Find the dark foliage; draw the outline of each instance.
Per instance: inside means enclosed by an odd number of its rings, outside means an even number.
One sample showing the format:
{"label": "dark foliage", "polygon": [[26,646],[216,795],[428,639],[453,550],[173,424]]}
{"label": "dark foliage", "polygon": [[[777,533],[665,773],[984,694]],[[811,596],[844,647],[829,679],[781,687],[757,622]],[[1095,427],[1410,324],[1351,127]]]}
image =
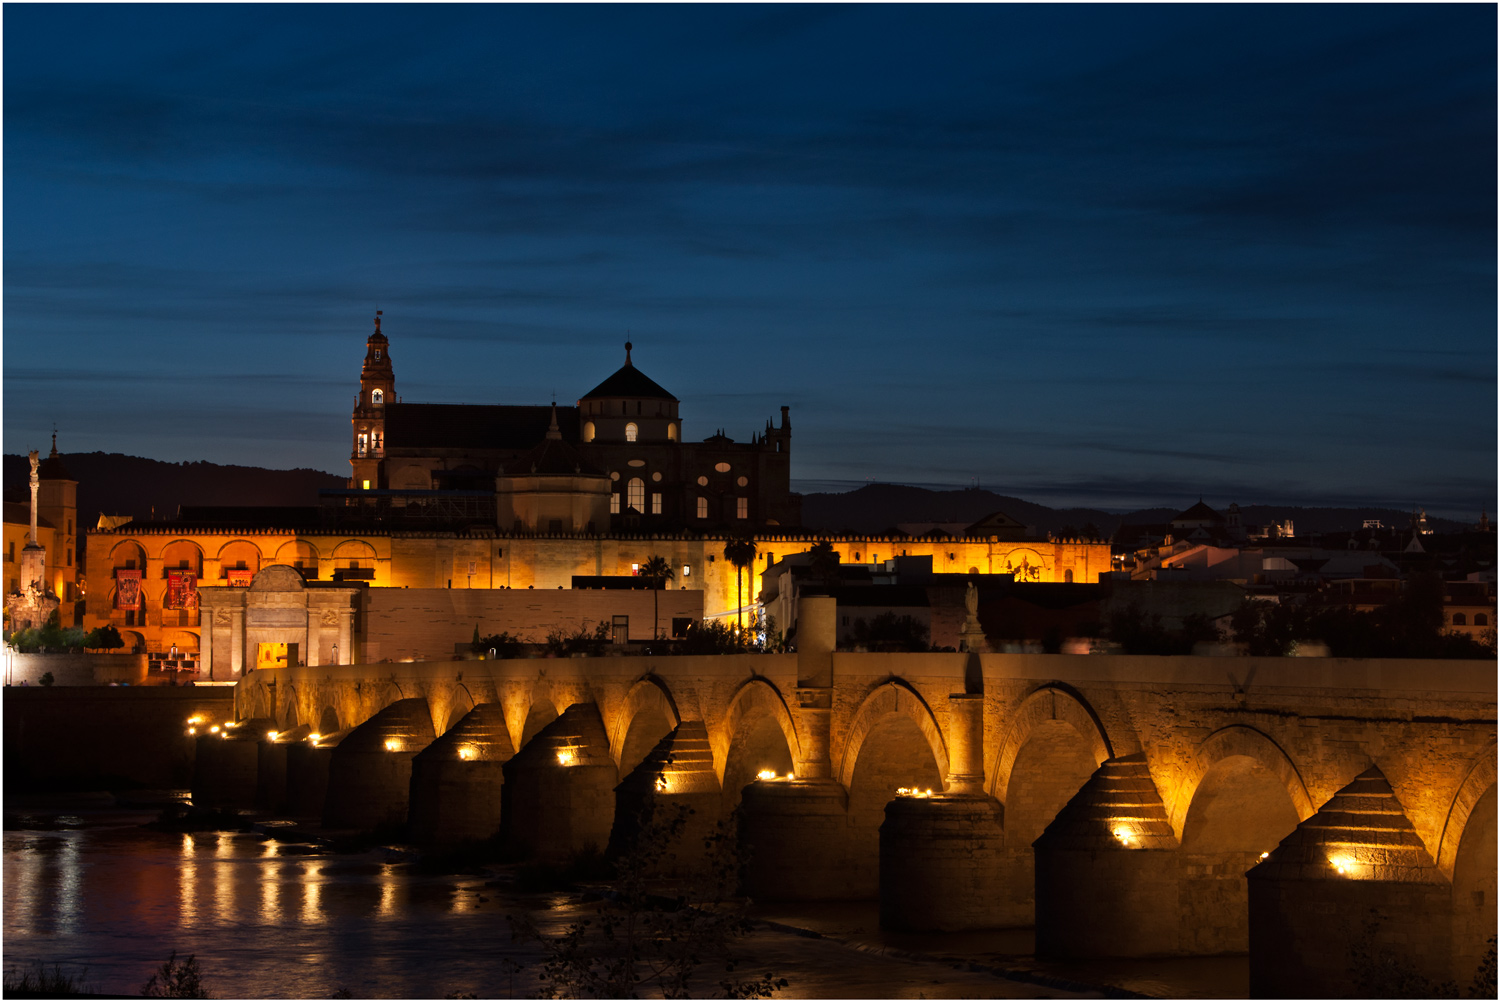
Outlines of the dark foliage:
{"label": "dark foliage", "polygon": [[1172,629],[1166,626],[1159,614],[1143,612],[1138,606],[1132,604],[1111,612],[1104,627],[1107,637],[1121,646],[1124,653],[1135,655],[1174,655],[1189,654],[1197,643],[1204,641],[1212,642],[1220,640],[1219,632],[1207,615],[1195,614],[1184,617],[1180,628]]}
{"label": "dark foliage", "polygon": [[175,949],[170,956],[142,987],[141,994],[148,997],[201,998],[211,998],[204,984],[194,954],[179,963]]}
{"label": "dark foliage", "polygon": [[909,615],[899,615],[893,612],[885,612],[868,621],[862,617],[854,619],[851,628],[851,636],[855,645],[871,651],[890,652],[924,652],[929,650],[929,632],[927,627]]}

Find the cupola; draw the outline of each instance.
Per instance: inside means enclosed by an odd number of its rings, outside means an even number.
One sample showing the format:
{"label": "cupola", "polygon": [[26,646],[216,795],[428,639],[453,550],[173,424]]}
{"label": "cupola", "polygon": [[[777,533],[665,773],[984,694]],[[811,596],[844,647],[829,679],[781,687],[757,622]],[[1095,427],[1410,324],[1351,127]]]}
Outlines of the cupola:
{"label": "cupola", "polygon": [[626,358],[623,366],[578,401],[582,442],[648,442],[653,443],[680,442],[682,437],[678,410],[679,400],[634,366],[632,359],[633,344],[625,342]]}

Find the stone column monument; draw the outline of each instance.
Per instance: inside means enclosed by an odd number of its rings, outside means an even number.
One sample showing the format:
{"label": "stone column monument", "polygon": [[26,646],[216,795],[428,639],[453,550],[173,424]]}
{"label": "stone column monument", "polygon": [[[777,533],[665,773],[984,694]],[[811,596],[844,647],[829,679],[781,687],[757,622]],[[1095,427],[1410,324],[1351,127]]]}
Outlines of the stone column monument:
{"label": "stone column monument", "polygon": [[46,550],[38,541],[37,522],[39,483],[39,454],[35,449],[29,452],[31,508],[28,540],[22,552],[20,563],[20,575],[17,592],[6,596],[12,631],[44,626],[60,603],[46,579]]}

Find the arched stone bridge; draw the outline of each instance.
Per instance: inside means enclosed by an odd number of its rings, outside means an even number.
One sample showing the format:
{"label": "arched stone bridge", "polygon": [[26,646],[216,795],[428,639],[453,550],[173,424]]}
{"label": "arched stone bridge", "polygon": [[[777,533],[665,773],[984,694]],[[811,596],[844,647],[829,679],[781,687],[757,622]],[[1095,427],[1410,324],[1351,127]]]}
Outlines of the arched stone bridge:
{"label": "arched stone bridge", "polygon": [[[669,799],[692,804],[703,821],[728,815],[744,799],[743,831],[753,831],[752,893],[795,898],[899,898],[912,881],[949,902],[927,925],[952,928],[1038,924],[1038,949],[1055,954],[1207,954],[1243,951],[1256,940],[1245,872],[1300,832],[1324,829],[1319,811],[1366,772],[1377,771],[1452,905],[1440,923],[1452,941],[1443,963],[1471,972],[1495,923],[1496,674],[1494,662],[964,654],[849,654],[832,652],[832,602],[804,612],[800,654],[705,657],[624,657],[292,667],[253,672],[236,689],[245,738],[276,730],[288,800],[295,807],[299,761],[324,756],[327,777],[303,782],[302,791],[327,783],[324,822],[335,826],[406,820],[433,839],[488,834],[504,822],[542,851],[564,852],[610,838],[616,803]],[[932,810],[984,809],[938,852],[881,850],[881,827],[898,789],[934,791]],[[1108,919],[1092,904],[1127,870],[1124,913]],[[1124,861],[1112,876],[1096,868],[1112,852]],[[1086,851],[1088,866],[1053,865]],[[1086,888],[1057,873],[1088,871]],[[1158,912],[1169,916],[1154,925],[1139,916]]]}

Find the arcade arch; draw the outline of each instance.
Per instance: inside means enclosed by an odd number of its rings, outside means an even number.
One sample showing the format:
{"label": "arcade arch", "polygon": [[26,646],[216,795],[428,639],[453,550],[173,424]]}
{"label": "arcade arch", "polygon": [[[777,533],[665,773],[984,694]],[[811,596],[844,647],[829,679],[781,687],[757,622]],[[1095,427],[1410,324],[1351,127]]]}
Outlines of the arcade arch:
{"label": "arcade arch", "polygon": [[257,545],[247,540],[232,540],[220,548],[217,558],[220,568],[220,578],[227,578],[229,570],[246,571],[253,577],[260,569],[262,555]]}
{"label": "arcade arch", "polygon": [[720,776],[725,814],[738,807],[744,787],[753,782],[760,771],[770,770],[780,776],[791,773],[800,754],[800,744],[791,715],[780,693],[772,683],[762,678],[746,680],[732,699],[725,718],[725,748]]}
{"label": "arcade arch", "polygon": [[162,562],[164,570],[186,569],[194,571],[198,577],[202,577],[202,549],[195,543],[188,540],[173,540],[162,549]]}

